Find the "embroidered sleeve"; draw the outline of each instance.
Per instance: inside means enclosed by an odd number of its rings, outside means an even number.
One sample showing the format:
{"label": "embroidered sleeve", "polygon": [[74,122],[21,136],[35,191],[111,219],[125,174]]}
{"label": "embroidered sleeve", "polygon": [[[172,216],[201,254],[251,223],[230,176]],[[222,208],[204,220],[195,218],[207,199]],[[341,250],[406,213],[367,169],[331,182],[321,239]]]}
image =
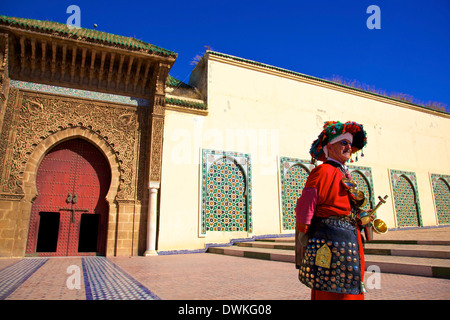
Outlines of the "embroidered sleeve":
{"label": "embroidered sleeve", "polygon": [[310,225],[313,216],[316,210],[316,207],[319,201],[319,190],[322,185],[322,181],[327,178],[327,173],[326,166],[320,165],[311,171],[301,195],[297,202],[296,211],[296,221],[298,230],[304,225]]}
{"label": "embroidered sleeve", "polygon": [[300,227],[299,223],[309,225],[314,214],[318,200],[318,193],[316,188],[310,187],[305,187],[303,190],[301,195],[297,202],[296,209],[296,222],[298,227]]}

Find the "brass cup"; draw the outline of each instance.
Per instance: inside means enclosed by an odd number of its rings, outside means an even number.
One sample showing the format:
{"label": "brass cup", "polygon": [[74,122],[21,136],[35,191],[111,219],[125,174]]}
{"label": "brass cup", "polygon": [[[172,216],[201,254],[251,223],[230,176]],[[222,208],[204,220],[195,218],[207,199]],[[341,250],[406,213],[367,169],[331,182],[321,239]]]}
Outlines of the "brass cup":
{"label": "brass cup", "polygon": [[374,233],[375,232],[379,234],[385,234],[388,230],[388,228],[386,224],[383,220],[377,218],[372,222],[373,226]]}

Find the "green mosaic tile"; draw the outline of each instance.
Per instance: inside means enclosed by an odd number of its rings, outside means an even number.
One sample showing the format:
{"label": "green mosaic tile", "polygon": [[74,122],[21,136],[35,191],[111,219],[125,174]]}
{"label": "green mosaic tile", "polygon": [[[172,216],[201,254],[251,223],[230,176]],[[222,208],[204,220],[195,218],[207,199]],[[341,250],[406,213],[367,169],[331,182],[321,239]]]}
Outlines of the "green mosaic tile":
{"label": "green mosaic tile", "polygon": [[245,231],[252,232],[251,205],[251,169],[250,156],[246,154],[211,150],[203,150],[202,155],[202,210],[201,233],[205,235],[207,231]]}
{"label": "green mosaic tile", "polygon": [[[295,230],[295,221],[296,223],[295,210],[297,201],[300,196],[310,172],[311,168],[310,161],[286,157],[280,157],[281,196],[282,218],[282,230]],[[349,166],[349,171],[352,175],[352,179],[356,182],[359,190],[363,191],[368,201],[366,205],[363,209],[369,209],[374,207],[374,204],[372,172],[370,168],[358,166]]]}
{"label": "green mosaic tile", "polygon": [[415,226],[423,226],[422,219],[420,212],[420,207],[418,193],[417,181],[415,173],[398,170],[390,170],[393,189],[395,207],[398,227]]}
{"label": "green mosaic tile", "polygon": [[309,161],[285,157],[281,157],[280,160],[281,193],[282,211],[282,230],[295,230],[296,216],[295,210],[297,201],[300,196],[310,172],[307,166],[311,163]]}
{"label": "green mosaic tile", "polygon": [[146,99],[118,95],[84,90],[65,87],[42,84],[38,83],[21,81],[15,80],[10,80],[10,87],[15,88],[50,93],[64,95],[95,100],[101,101],[105,101],[121,103],[138,106],[150,106],[150,100]]}
{"label": "green mosaic tile", "polygon": [[438,222],[438,224],[450,224],[450,176],[448,175],[431,174],[431,178],[433,189],[436,210]]}
{"label": "green mosaic tile", "polygon": [[349,171],[353,180],[357,183],[357,188],[364,193],[367,200],[366,206],[362,207],[363,211],[364,210],[372,209],[375,205],[374,204],[374,196],[373,185],[372,174],[371,169],[367,167],[355,166],[349,166]]}

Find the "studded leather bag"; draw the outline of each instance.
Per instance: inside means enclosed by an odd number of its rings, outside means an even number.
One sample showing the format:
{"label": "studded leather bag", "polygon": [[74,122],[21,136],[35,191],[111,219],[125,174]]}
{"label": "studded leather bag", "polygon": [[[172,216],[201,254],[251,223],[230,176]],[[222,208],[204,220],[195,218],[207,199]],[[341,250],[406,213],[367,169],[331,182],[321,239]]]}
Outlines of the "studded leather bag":
{"label": "studded leather bag", "polygon": [[359,248],[356,222],[352,219],[348,217],[344,217],[332,216],[333,217],[323,218],[313,217],[310,229],[308,242],[299,270],[299,278],[300,282],[312,289],[330,292],[352,294],[358,294],[362,293],[361,269],[359,254]]}

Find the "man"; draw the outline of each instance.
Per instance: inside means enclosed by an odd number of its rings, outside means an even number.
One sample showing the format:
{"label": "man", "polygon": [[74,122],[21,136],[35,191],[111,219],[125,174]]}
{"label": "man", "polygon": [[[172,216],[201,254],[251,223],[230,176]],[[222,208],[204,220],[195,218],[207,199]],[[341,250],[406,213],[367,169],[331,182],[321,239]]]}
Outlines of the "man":
{"label": "man", "polygon": [[352,154],[362,149],[367,144],[367,137],[362,125],[355,122],[349,122],[343,123],[334,121],[325,123],[323,130],[317,139],[313,142],[310,152],[313,162],[319,160],[325,162],[312,170],[307,180],[301,196],[297,201],[296,214],[296,266],[299,270],[299,280],[312,289],[311,299],[335,299],[364,300],[364,293],[363,279],[364,273],[364,256],[360,231],[356,215],[357,209],[355,194],[356,189],[346,168],[345,163],[351,159]]}

